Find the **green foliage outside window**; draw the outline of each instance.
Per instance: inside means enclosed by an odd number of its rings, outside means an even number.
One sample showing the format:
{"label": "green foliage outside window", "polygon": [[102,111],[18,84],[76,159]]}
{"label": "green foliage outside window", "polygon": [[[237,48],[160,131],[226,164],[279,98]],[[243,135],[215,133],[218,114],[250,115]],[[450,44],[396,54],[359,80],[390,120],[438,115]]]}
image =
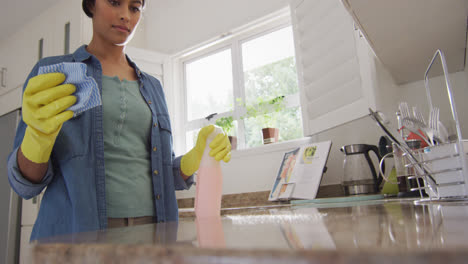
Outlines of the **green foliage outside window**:
{"label": "green foliage outside window", "polygon": [[247,105],[242,102],[241,98],[237,98],[238,104],[246,108],[246,115],[241,117],[242,119],[249,118],[256,118],[261,124],[263,128],[271,128],[276,127],[276,121],[278,118],[278,116],[285,108],[284,96],[279,96],[273,99],[265,100],[259,97],[257,102],[251,105]]}
{"label": "green foliage outside window", "polygon": [[226,134],[232,136],[232,134],[231,133],[234,127],[234,121],[232,116],[227,116],[229,117],[222,117],[216,120],[215,124],[223,129]]}
{"label": "green foliage outside window", "polygon": [[249,110],[247,106],[264,105],[276,99],[280,100],[280,104],[276,104],[280,109],[271,108],[271,113],[267,114],[263,113],[255,115],[251,115],[244,119],[245,123],[245,140],[247,148],[262,145],[263,143],[261,130],[266,122],[272,127],[276,127],[280,129],[279,141],[284,141],[299,138],[303,136],[302,126],[301,111],[299,107],[285,109],[283,100],[285,96],[298,93],[297,73],[295,61],[294,57],[290,57],[249,71],[244,73],[246,98],[245,107]]}
{"label": "green foliage outside window", "polygon": [[297,78],[296,65],[294,57],[290,57],[276,62],[253,69],[244,73],[245,86],[246,100],[246,104],[249,105],[254,104],[258,99],[256,98],[272,98],[294,94],[299,91],[298,87]]}

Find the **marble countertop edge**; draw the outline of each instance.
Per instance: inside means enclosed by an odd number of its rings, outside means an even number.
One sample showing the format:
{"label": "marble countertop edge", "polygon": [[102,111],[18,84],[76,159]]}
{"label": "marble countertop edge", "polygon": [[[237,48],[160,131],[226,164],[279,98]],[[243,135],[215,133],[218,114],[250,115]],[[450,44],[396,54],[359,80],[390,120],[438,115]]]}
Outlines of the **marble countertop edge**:
{"label": "marble countertop edge", "polygon": [[190,246],[167,246],[139,244],[135,245],[121,244],[39,244],[34,247],[35,263],[155,263],[156,259],[160,263],[256,263],[374,263],[388,263],[389,259],[393,263],[465,263],[468,258],[468,252],[465,248],[435,249],[427,250],[423,249],[405,250],[380,249],[370,250],[327,250],[323,249],[291,250],[245,249],[203,248],[197,248]]}

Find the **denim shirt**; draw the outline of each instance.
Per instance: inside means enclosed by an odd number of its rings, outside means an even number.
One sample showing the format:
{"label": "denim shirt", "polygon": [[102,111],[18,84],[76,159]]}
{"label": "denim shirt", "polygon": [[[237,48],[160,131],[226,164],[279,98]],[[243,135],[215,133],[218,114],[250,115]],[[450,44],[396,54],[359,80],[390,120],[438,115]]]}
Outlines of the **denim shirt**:
{"label": "denim shirt", "polygon": [[[31,240],[57,235],[103,229],[107,228],[103,131],[103,120],[102,105],[86,111],[64,123],[54,145],[46,173],[41,183],[36,184],[24,179],[17,165],[17,152],[24,136],[27,125],[21,120],[17,129],[13,150],[8,159],[8,177],[11,186],[18,195],[24,198],[29,199],[39,194],[46,187],[37,218],[32,231]],[[189,189],[193,182],[193,175],[185,182],[180,173],[180,157],[175,158],[173,150],[172,134],[169,116],[164,93],[160,83],[156,78],[140,71],[136,65],[131,60],[127,58],[137,74],[141,93],[152,113],[151,141],[147,144],[151,151],[151,165],[153,188],[153,196],[157,222],[178,221],[178,208],[175,194],[175,190]],[[83,45],[72,54],[41,59],[35,66],[29,75],[23,88],[24,90],[30,78],[37,75],[40,66],[66,62],[84,62],[87,66],[87,75],[93,77],[97,82],[102,96],[102,66],[95,56],[89,53]]]}

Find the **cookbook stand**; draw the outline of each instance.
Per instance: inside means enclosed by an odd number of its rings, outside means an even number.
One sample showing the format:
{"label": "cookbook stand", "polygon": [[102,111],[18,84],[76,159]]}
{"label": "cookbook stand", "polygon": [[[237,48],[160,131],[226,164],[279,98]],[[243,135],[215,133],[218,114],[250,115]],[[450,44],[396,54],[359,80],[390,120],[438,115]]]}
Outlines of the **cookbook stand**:
{"label": "cookbook stand", "polygon": [[[468,150],[468,141],[462,140],[462,136],[457,111],[449,78],[445,57],[441,50],[437,50],[434,55],[426,71],[424,80],[426,91],[428,104],[431,110],[433,109],[433,101],[431,97],[429,83],[429,73],[435,62],[439,59],[442,66],[443,73],[454,124],[456,127],[456,139],[444,144],[429,146],[423,149],[418,153],[409,153],[403,149],[411,162],[407,166],[414,169],[414,175],[409,178],[417,179],[423,179],[425,186],[420,186],[418,180],[418,188],[412,188],[411,191],[419,191],[421,195],[421,199],[417,202],[436,201],[451,201],[468,200],[468,176],[467,155],[465,151],[465,146]],[[424,198],[422,190],[429,196]]]}

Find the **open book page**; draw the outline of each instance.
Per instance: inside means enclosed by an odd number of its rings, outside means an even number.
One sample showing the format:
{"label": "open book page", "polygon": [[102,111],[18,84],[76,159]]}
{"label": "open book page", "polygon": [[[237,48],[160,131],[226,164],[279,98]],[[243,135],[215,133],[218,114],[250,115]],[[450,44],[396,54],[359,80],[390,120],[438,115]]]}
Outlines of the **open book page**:
{"label": "open book page", "polygon": [[292,151],[285,153],[283,160],[269,196],[269,200],[272,201],[280,199],[290,199],[294,198],[301,199],[314,199],[317,193],[322,177],[323,172],[329,153],[331,145],[331,141],[326,141],[306,145]]}
{"label": "open book page", "polygon": [[273,186],[269,196],[269,200],[272,201],[277,200],[282,194],[286,192],[286,188],[288,183],[291,178],[292,173],[297,159],[297,153],[299,152],[300,148],[295,149],[295,150],[285,153],[279,170]]}

